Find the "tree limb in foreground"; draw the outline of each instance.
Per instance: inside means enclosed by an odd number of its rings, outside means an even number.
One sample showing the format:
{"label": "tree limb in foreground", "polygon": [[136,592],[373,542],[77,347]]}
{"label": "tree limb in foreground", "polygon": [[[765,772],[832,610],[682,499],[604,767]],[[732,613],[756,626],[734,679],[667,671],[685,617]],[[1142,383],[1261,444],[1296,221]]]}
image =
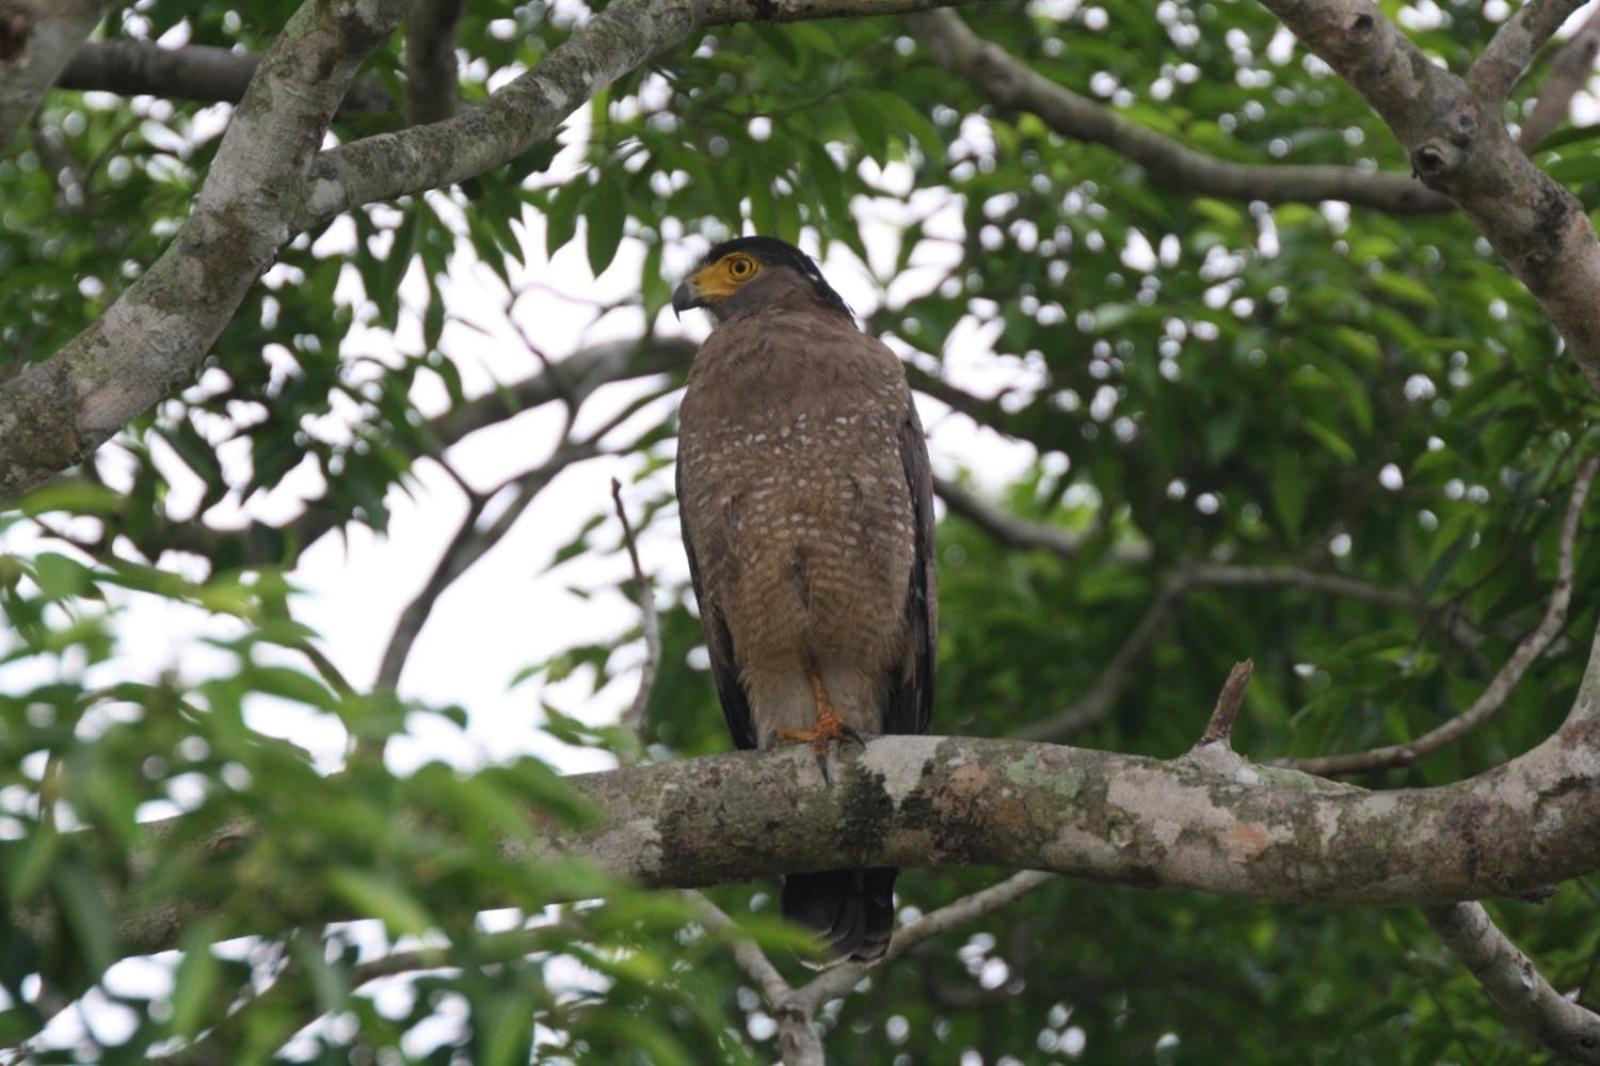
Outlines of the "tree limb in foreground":
{"label": "tree limb in foreground", "polygon": [[[837,761],[830,788],[807,750],[739,753],[573,776],[565,780],[596,810],[597,823],[582,830],[541,825],[535,844],[507,840],[506,854],[535,860],[554,852],[590,861],[602,872],[648,886],[691,887],[842,866],[990,866],[1051,871],[1101,882],[1200,890],[1275,901],[1426,905],[1517,894],[1600,869],[1600,668],[1592,661],[1566,725],[1537,749],[1470,780],[1434,788],[1371,792],[1292,771],[1241,763],[1224,773],[1191,755],[1172,761],[1000,739],[886,736]],[[153,908],[133,903],[148,896],[138,875],[113,900],[122,950],[143,954],[173,947],[179,931],[214,904],[200,887]],[[251,847],[254,830],[240,823],[195,845],[198,860],[222,861]],[[47,938],[53,916],[21,908],[12,917]],[[140,832],[163,838],[181,819],[140,825]],[[297,915],[299,921],[350,918],[350,914]],[[841,823],[858,827],[846,840],[835,831]]]}

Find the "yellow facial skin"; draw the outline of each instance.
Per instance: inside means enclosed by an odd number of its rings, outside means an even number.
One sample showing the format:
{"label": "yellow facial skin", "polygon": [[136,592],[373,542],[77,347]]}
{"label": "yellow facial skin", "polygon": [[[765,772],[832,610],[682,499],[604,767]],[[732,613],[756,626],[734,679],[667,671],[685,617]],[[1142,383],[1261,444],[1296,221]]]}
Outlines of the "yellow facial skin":
{"label": "yellow facial skin", "polygon": [[759,274],[762,266],[755,258],[741,251],[727,255],[692,275],[685,286],[692,298],[692,302],[684,300],[684,306],[703,306],[708,303],[716,303],[731,296],[738,288]]}

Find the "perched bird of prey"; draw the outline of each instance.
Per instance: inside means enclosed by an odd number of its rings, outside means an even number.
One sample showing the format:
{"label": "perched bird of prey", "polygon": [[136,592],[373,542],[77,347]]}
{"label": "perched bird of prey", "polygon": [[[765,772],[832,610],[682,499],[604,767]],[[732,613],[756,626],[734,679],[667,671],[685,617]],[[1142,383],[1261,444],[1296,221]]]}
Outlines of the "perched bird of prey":
{"label": "perched bird of prey", "polygon": [[[937,619],[931,476],[925,440],[900,362],[886,345],[858,329],[850,311],[807,254],[775,238],[749,237],[718,244],[674,294],[675,311],[704,306],[717,321],[694,362],[681,408],[677,481],[683,535],[716,687],[735,743],[741,748],[768,748],[783,742],[810,743],[823,761],[831,742],[877,733],[923,733],[928,730],[934,678]],[[892,931],[894,868],[791,874],[782,884],[781,913],[815,930],[836,958],[873,959],[885,952]]]}

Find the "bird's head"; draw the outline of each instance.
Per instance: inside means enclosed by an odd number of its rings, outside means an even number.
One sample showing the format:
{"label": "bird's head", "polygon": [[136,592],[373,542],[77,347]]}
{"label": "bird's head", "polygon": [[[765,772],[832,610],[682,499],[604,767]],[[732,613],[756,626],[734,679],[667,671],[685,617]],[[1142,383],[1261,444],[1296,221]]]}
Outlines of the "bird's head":
{"label": "bird's head", "polygon": [[692,308],[706,308],[721,321],[741,311],[769,306],[781,301],[809,296],[818,303],[848,315],[850,309],[825,280],[813,259],[798,248],[776,238],[753,236],[726,241],[712,248],[694,272],[675,290],[672,307],[677,314]]}

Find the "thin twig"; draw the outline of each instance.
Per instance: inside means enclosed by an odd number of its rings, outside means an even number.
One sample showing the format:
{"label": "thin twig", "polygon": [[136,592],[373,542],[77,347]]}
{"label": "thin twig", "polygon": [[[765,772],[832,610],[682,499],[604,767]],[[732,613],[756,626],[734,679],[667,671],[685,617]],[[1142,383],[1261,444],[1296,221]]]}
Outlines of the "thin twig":
{"label": "thin twig", "polygon": [[1139,659],[1156,638],[1181,601],[1188,586],[1186,578],[1180,576],[1171,580],[1164,586],[1127,639],[1102,670],[1085,694],[1062,711],[1034,722],[1010,735],[1018,740],[1053,740],[1063,738],[1099,722],[1107,715],[1121,693]]}
{"label": "thin twig", "polygon": [[1498,111],[1538,51],[1560,26],[1589,0],[1529,0],[1501,26],[1467,74],[1468,87],[1493,111]]}
{"label": "thin twig", "polygon": [[1600,6],[1597,6],[1573,37],[1564,43],[1550,61],[1551,73],[1541,87],[1536,105],[1519,135],[1519,146],[1529,152],[1534,150],[1567,119],[1573,97],[1588,81],[1600,43]]}
{"label": "thin twig", "polygon": [[356,695],[356,690],[327,655],[308,640],[299,640],[289,646],[298,651],[308,659],[326,683],[341,696],[350,697]]}
{"label": "thin twig", "polygon": [[1577,1062],[1600,1064],[1600,1016],[1565,998],[1540,974],[1530,959],[1497,928],[1481,903],[1471,902],[1423,909],[1430,926],[1455,956],[1471,971],[1496,1005],[1545,1044]]}
{"label": "thin twig", "polygon": [[1215,564],[1199,564],[1190,568],[1190,579],[1195,586],[1236,587],[1282,587],[1326,594],[1355,601],[1408,610],[1441,627],[1452,642],[1470,652],[1482,642],[1482,635],[1466,622],[1450,617],[1446,610],[1431,606],[1415,593],[1408,590],[1390,588],[1340,574],[1323,572],[1298,566]]}
{"label": "thin twig", "polygon": [[885,954],[879,959],[866,963],[848,962],[834,966],[794,992],[792,1000],[813,1013],[829,1001],[844,996],[872,970],[900,958],[927,939],[1004,907],[1056,878],[1056,874],[1025,870],[929,913],[896,931]]}
{"label": "thin twig", "polygon": [[622,500],[620,480],[613,478],[611,484],[613,501],[621,526],[636,585],[636,597],[641,613],[647,657],[642,665],[638,689],[621,722],[637,737],[642,751],[645,741],[645,714],[655,683],[661,655],[661,643],[658,617],[651,585],[643,573],[633,531]]}
{"label": "thin twig", "polygon": [[1241,706],[1244,693],[1253,673],[1253,660],[1247,658],[1233,666],[1219,694],[1214,709],[1199,743],[1204,744],[1220,743],[1231,748],[1231,733]]}
{"label": "thin twig", "polygon": [[[756,984],[770,1005],[780,1002],[791,993],[792,989],[758,945],[748,938],[734,936],[732,940],[732,949],[736,962]],[[702,921],[709,927],[724,933],[737,932],[737,924],[703,893],[688,889],[685,893],[703,912]]]}
{"label": "thin twig", "polygon": [[1575,546],[1583,507],[1600,466],[1600,458],[1591,458],[1580,467],[1561,527],[1558,550],[1557,577],[1545,614],[1537,626],[1527,634],[1478,698],[1465,711],[1414,740],[1365,751],[1298,759],[1280,760],[1280,764],[1321,776],[1411,765],[1416,760],[1463,737],[1499,711],[1528,669],[1547,649],[1565,625],[1573,586]]}
{"label": "thin twig", "polygon": [[[500,542],[543,489],[566,467],[601,454],[592,438],[576,445],[562,445],[546,462],[508,480],[488,493],[475,493],[464,482],[460,483],[468,495],[468,511],[424,586],[403,609],[386,647],[374,685],[375,691],[396,691],[407,661],[440,596]],[[358,756],[381,759],[387,740],[358,737],[354,746]],[[513,495],[488,527],[481,529],[477,525],[489,502],[508,490]]]}
{"label": "thin twig", "polygon": [[[811,1012],[790,1005],[794,992],[759,946],[747,937],[731,935],[731,949],[735,960],[757,986],[772,1012],[778,1027],[777,1038],[783,1066],[824,1066],[825,1060],[820,1034],[812,1022]],[[705,896],[690,890],[685,894],[699,902],[706,926],[728,934],[736,934],[737,924]]]}
{"label": "thin twig", "polygon": [[424,586],[406,606],[396,624],[382,658],[374,686],[378,690],[395,690],[414,646],[439,597],[492,545],[483,545],[474,551],[474,546],[481,544],[476,525],[487,503],[487,497],[475,493],[469,496],[467,512]]}
{"label": "thin twig", "polygon": [[[895,931],[885,955],[868,963],[839,963],[797,989],[788,984],[757,945],[745,938],[733,939],[734,958],[761,990],[779,1026],[779,1043],[785,1066],[820,1066],[824,1061],[820,1036],[812,1020],[827,1002],[846,996],[869,972],[901,957],[931,937],[999,909],[1055,878],[1054,874],[1023,870],[1000,882],[948,904]],[[734,921],[698,892],[687,893],[700,902],[707,924],[724,932],[736,928]]]}

